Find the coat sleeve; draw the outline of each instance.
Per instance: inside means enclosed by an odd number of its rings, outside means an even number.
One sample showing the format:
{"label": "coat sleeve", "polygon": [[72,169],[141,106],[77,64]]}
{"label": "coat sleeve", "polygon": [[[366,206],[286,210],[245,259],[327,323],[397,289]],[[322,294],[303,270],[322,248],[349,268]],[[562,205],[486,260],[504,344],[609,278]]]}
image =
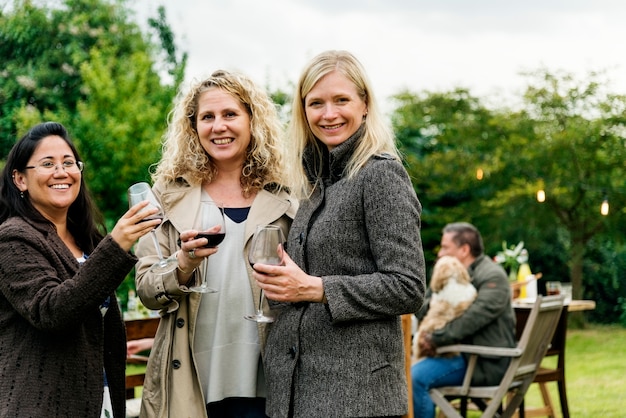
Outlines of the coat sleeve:
{"label": "coat sleeve", "polygon": [[50,234],[46,237],[35,232],[23,224],[13,224],[5,227],[0,238],[0,291],[15,310],[35,328],[49,331],[62,330],[75,326],[95,311],[100,304],[115,291],[132,267],[137,258],[125,251],[108,235],[100,242],[86,261],[80,268],[71,253],[57,236]]}
{"label": "coat sleeve", "polygon": [[[374,268],[370,271],[358,272],[354,275],[333,275],[322,277],[332,319],[334,323],[362,319],[374,319],[416,312],[422,305],[425,288],[425,265],[420,233],[420,222],[421,206],[404,167],[397,160],[375,160],[371,166],[363,168],[364,177],[358,180],[362,182],[363,223]],[[352,257],[348,250],[341,257]],[[354,265],[358,266],[359,260],[355,260]]]}
{"label": "coat sleeve", "polygon": [[415,314],[415,315],[418,320],[422,320],[426,315],[428,312],[432,295],[432,290],[429,288],[427,288],[422,306],[421,307]]}

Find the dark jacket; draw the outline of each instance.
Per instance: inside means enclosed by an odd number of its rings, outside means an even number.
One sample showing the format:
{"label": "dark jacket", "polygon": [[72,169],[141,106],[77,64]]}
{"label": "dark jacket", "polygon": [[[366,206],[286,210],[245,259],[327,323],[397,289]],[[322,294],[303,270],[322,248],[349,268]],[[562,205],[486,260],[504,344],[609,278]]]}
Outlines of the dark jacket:
{"label": "dark jacket", "polygon": [[[135,257],[122,249],[108,235],[103,239],[80,268],[76,259],[60,238],[51,224],[34,222],[14,216],[0,225],[0,417],[99,417],[101,413],[105,370],[109,382],[115,417],[125,417],[125,330],[114,292],[136,261]],[[99,306],[109,296],[112,302],[103,319]]]}
{"label": "dark jacket", "polygon": [[[298,303],[285,305],[270,330],[264,358],[268,383],[267,414],[273,418],[287,417],[292,400],[294,417],[340,417],[402,415],[408,410],[407,388],[400,314],[418,311],[424,297],[424,262],[419,228],[421,208],[408,176],[400,162],[385,156],[374,157],[352,180],[343,176],[345,166],[360,136],[358,133],[331,151],[324,163],[327,169],[310,199],[302,202],[289,233],[287,251],[294,261],[308,274],[322,277],[324,290],[328,303]],[[310,153],[304,162],[308,170],[314,163]]]}
{"label": "dark jacket", "polygon": [[[502,267],[484,255],[480,255],[470,266],[468,270],[472,280],[472,284],[477,288],[477,298],[462,315],[449,323],[442,329],[434,331],[432,338],[437,347],[458,343],[499,347],[515,347],[515,318],[511,303],[511,291],[506,272]],[[499,383],[509,364],[509,360],[500,358],[496,359],[482,357],[478,360],[472,383],[474,385],[494,385]],[[427,305],[421,311],[427,312]]]}

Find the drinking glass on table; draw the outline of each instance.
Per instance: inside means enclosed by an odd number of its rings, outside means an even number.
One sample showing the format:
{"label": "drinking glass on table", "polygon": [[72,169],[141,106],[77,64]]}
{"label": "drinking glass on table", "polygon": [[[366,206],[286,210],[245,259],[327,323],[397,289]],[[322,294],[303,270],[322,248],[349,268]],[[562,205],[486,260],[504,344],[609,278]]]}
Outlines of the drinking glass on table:
{"label": "drinking glass on table", "polygon": [[572,295],[573,290],[572,283],[561,283],[561,292],[565,297],[564,299],[564,303],[569,304],[572,300]]}
{"label": "drinking glass on table", "polygon": [[546,293],[548,296],[553,295],[560,295],[561,293],[561,282],[557,281],[549,281],[547,282],[546,283]]}
{"label": "drinking glass on table", "polygon": [[[128,192],[128,198],[129,206],[131,207],[140,202],[147,200],[150,202],[144,209],[158,208],[158,212],[143,219],[140,222],[156,219],[163,220],[164,216],[163,210],[152,190],[151,186],[145,182],[140,182],[129,187]],[[151,231],[151,234],[159,260],[158,262],[151,266],[150,271],[154,273],[163,274],[173,271],[177,266],[177,262],[175,258],[165,258],[162,253],[156,234],[156,228]]]}
{"label": "drinking glass on table", "polygon": [[[194,239],[205,238],[209,242],[203,247],[208,248],[212,248],[216,247],[224,240],[226,233],[224,214],[224,210],[221,204],[211,201],[202,201],[194,227],[199,232]],[[196,285],[189,287],[189,290],[200,293],[214,293],[218,291],[208,286],[206,274],[205,264],[209,260],[203,259],[201,263],[200,272],[200,280]]]}
{"label": "drinking glass on table", "polygon": [[[258,225],[252,241],[248,256],[249,261],[251,266],[257,263],[272,265],[281,265],[283,262],[283,244],[285,240],[281,228],[275,225]],[[257,310],[255,314],[246,315],[245,318],[252,321],[269,323],[274,321],[274,317],[266,316],[263,312],[264,291],[261,288],[259,303]]]}

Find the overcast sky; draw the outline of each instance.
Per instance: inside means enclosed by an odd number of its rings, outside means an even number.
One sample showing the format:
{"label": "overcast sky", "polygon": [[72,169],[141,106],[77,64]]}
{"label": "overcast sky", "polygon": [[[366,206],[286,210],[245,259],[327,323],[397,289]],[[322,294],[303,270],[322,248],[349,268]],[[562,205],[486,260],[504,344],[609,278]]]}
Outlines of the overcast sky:
{"label": "overcast sky", "polygon": [[158,5],[165,5],[169,22],[177,38],[177,45],[189,53],[186,80],[201,78],[220,68],[242,71],[264,86],[288,88],[288,82],[295,83],[303,67],[311,57],[326,49],[345,49],[354,53],[364,65],[373,84],[376,96],[383,100],[405,88],[415,92],[424,90],[441,91],[459,87],[469,88],[474,95],[493,97],[516,95],[527,82],[520,72],[546,68],[552,71],[566,71],[580,78],[592,71],[607,71],[615,93],[626,93],[626,0],[535,0],[517,1],[495,0],[205,0],[133,0],[128,3],[136,10],[138,21],[144,21],[148,15],[155,15]]}

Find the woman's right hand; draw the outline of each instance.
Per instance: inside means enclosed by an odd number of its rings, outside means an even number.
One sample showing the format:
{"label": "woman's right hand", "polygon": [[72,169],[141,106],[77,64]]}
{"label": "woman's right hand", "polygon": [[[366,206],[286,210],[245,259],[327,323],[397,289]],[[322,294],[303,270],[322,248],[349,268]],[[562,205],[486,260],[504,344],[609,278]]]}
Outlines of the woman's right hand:
{"label": "woman's right hand", "polygon": [[150,203],[147,201],[143,201],[131,207],[117,222],[111,233],[112,238],[120,247],[126,251],[130,251],[134,243],[140,238],[154,229],[161,223],[161,219],[154,219],[143,222],[139,222],[143,219],[158,212],[157,208],[143,209]]}
{"label": "woman's right hand", "polygon": [[[207,248],[203,247],[208,243],[206,238],[196,238],[198,231],[196,230],[188,230],[182,232],[180,235],[180,246],[181,250],[177,252],[176,256],[179,269],[179,277],[184,282],[190,277],[192,272],[198,267],[204,258],[216,253],[218,251],[218,247]],[[210,231],[214,228],[211,228],[207,231]]]}

